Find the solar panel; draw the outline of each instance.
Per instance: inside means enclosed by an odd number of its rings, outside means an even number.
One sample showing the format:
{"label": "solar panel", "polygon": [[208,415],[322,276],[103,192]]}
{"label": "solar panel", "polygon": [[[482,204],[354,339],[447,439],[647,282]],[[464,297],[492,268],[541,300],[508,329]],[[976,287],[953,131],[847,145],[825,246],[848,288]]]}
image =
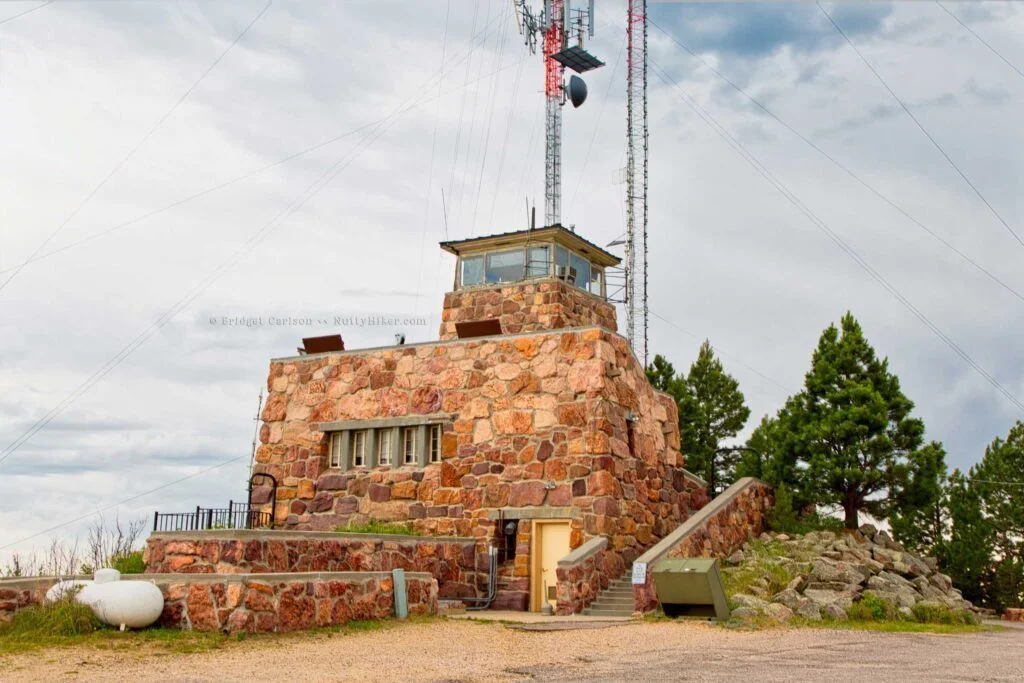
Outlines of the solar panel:
{"label": "solar panel", "polygon": [[582,73],[605,65],[604,63],[581,47],[577,46],[571,46],[551,56],[555,60],[578,73]]}

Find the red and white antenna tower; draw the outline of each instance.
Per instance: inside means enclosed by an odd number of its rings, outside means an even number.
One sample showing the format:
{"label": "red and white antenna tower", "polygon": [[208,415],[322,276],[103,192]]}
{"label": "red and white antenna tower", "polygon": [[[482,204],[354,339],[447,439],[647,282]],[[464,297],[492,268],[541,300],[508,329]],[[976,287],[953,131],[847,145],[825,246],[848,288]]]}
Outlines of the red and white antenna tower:
{"label": "red and white antenna tower", "polygon": [[[580,106],[586,98],[586,86],[578,76],[571,76],[568,86],[564,83],[564,70],[566,66],[579,73],[605,65],[583,48],[584,34],[594,36],[594,1],[590,0],[587,9],[571,9],[570,0],[545,0],[543,10],[536,15],[524,0],[513,0],[520,30],[531,53],[535,53],[539,34],[543,39],[543,56],[545,69],[546,127],[545,170],[545,225],[560,224],[562,107],[567,97],[574,107]],[[568,45],[574,37],[577,44]]]}
{"label": "red and white antenna tower", "polygon": [[626,175],[627,197],[627,226],[625,250],[627,337],[637,358],[646,366],[648,359],[647,225],[648,161],[647,70],[647,0],[629,0],[627,19],[627,146]]}

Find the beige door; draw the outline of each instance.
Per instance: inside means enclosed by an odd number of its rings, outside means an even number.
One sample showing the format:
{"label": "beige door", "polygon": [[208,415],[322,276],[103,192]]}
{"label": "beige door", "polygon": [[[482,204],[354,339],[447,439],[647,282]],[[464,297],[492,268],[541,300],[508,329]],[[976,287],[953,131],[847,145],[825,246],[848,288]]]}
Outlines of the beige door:
{"label": "beige door", "polygon": [[531,611],[540,611],[544,600],[548,602],[555,608],[557,578],[556,571],[558,561],[570,553],[570,524],[564,521],[536,521],[534,524],[533,537],[534,558],[531,585]]}

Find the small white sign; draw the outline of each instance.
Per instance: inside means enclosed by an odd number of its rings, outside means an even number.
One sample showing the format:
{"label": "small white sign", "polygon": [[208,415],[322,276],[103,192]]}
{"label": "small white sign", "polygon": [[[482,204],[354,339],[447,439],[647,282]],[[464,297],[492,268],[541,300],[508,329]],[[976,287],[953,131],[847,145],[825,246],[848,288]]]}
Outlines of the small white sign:
{"label": "small white sign", "polygon": [[647,563],[635,562],[632,566],[632,585],[642,585],[646,583]]}

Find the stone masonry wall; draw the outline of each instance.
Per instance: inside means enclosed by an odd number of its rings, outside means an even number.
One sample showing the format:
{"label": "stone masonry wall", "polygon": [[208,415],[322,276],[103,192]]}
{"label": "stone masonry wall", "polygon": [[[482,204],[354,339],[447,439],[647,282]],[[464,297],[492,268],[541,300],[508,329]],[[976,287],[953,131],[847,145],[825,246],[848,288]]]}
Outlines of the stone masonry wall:
{"label": "stone masonry wall", "polygon": [[[275,632],[299,630],[313,627],[342,625],[353,619],[384,619],[394,614],[394,582],[390,572],[308,572],[283,574],[154,574],[123,576],[121,580],[150,580],[163,592],[165,603],[158,625],[186,630],[241,632]],[[0,621],[10,620],[18,611],[43,604],[46,591],[59,580],[55,577],[0,581]],[[410,614],[437,614],[438,588],[434,577],[423,573],[406,573],[406,590]]]}
{"label": "stone masonry wall", "polygon": [[642,555],[637,561],[647,563],[646,579],[644,585],[634,585],[634,609],[639,612],[647,612],[655,609],[658,603],[653,582],[652,570],[659,561],[666,558],[711,557],[723,559],[742,546],[746,541],[759,535],[767,529],[767,514],[773,503],[771,488],[763,482],[752,478],[744,478],[735,483],[674,532]]}
{"label": "stone masonry wall", "polygon": [[[208,575],[177,576],[177,581],[161,586],[165,599],[164,611],[159,622],[162,626],[187,630],[241,632],[282,632],[345,624],[351,620],[384,619],[394,614],[394,582],[391,574],[382,572],[329,572],[319,573]],[[438,590],[436,581],[426,573],[406,574],[406,590],[410,614],[433,614],[437,612]]]}
{"label": "stone masonry wall", "polygon": [[[494,533],[487,510],[512,507],[577,508],[571,545],[575,549],[588,537],[607,535],[615,552],[628,551],[627,563],[705,502],[704,491],[685,477],[679,446],[677,415],[670,397],[654,393],[623,338],[597,328],[318,355],[272,362],[256,468],[279,479],[277,519],[287,528],[325,530],[353,522],[410,520],[420,533],[489,539]],[[321,422],[413,415],[445,416],[440,462],[421,468],[409,465],[333,470],[327,467],[327,435],[316,429]],[[253,502],[269,500],[269,489],[255,488]],[[631,429],[627,425],[627,411],[636,416]]]}
{"label": "stone masonry wall", "polygon": [[607,549],[607,539],[595,538],[558,563],[556,591],[557,591],[556,613],[560,615],[568,615],[582,612],[597,596],[600,591],[608,588],[612,579],[622,575],[622,565],[619,557]]}
{"label": "stone masonry wall", "polygon": [[[492,513],[501,508],[511,520],[524,517],[520,510],[533,510],[532,517],[571,518],[571,549],[592,537],[607,536],[620,573],[640,554],[706,503],[706,492],[682,470],[677,414],[672,398],[654,391],[624,338],[601,328],[574,329],[314,355],[272,361],[255,470],[272,474],[278,481],[276,517],[285,529],[325,530],[370,520],[408,521],[422,534],[477,538],[479,555],[497,535]],[[441,462],[424,466],[403,465],[343,470],[327,468],[328,435],[318,429],[320,423],[415,416],[442,423]],[[516,589],[526,589],[529,567],[525,553],[511,570]],[[269,505],[270,489],[255,487],[252,502]]]}
{"label": "stone masonry wall", "polygon": [[499,319],[504,334],[511,334],[596,325],[613,332],[617,330],[614,306],[603,299],[555,278],[547,278],[528,282],[471,288],[447,293],[444,299],[439,336],[440,340],[452,340],[457,338],[455,323],[493,319]]}
{"label": "stone masonry wall", "polygon": [[479,575],[474,568],[475,540],[469,539],[378,535],[237,530],[239,531],[177,532],[150,535],[144,554],[147,573],[222,574],[304,572],[389,571],[396,569],[429,574],[437,580],[442,597],[476,596],[478,586],[486,586],[486,565],[482,564]]}

